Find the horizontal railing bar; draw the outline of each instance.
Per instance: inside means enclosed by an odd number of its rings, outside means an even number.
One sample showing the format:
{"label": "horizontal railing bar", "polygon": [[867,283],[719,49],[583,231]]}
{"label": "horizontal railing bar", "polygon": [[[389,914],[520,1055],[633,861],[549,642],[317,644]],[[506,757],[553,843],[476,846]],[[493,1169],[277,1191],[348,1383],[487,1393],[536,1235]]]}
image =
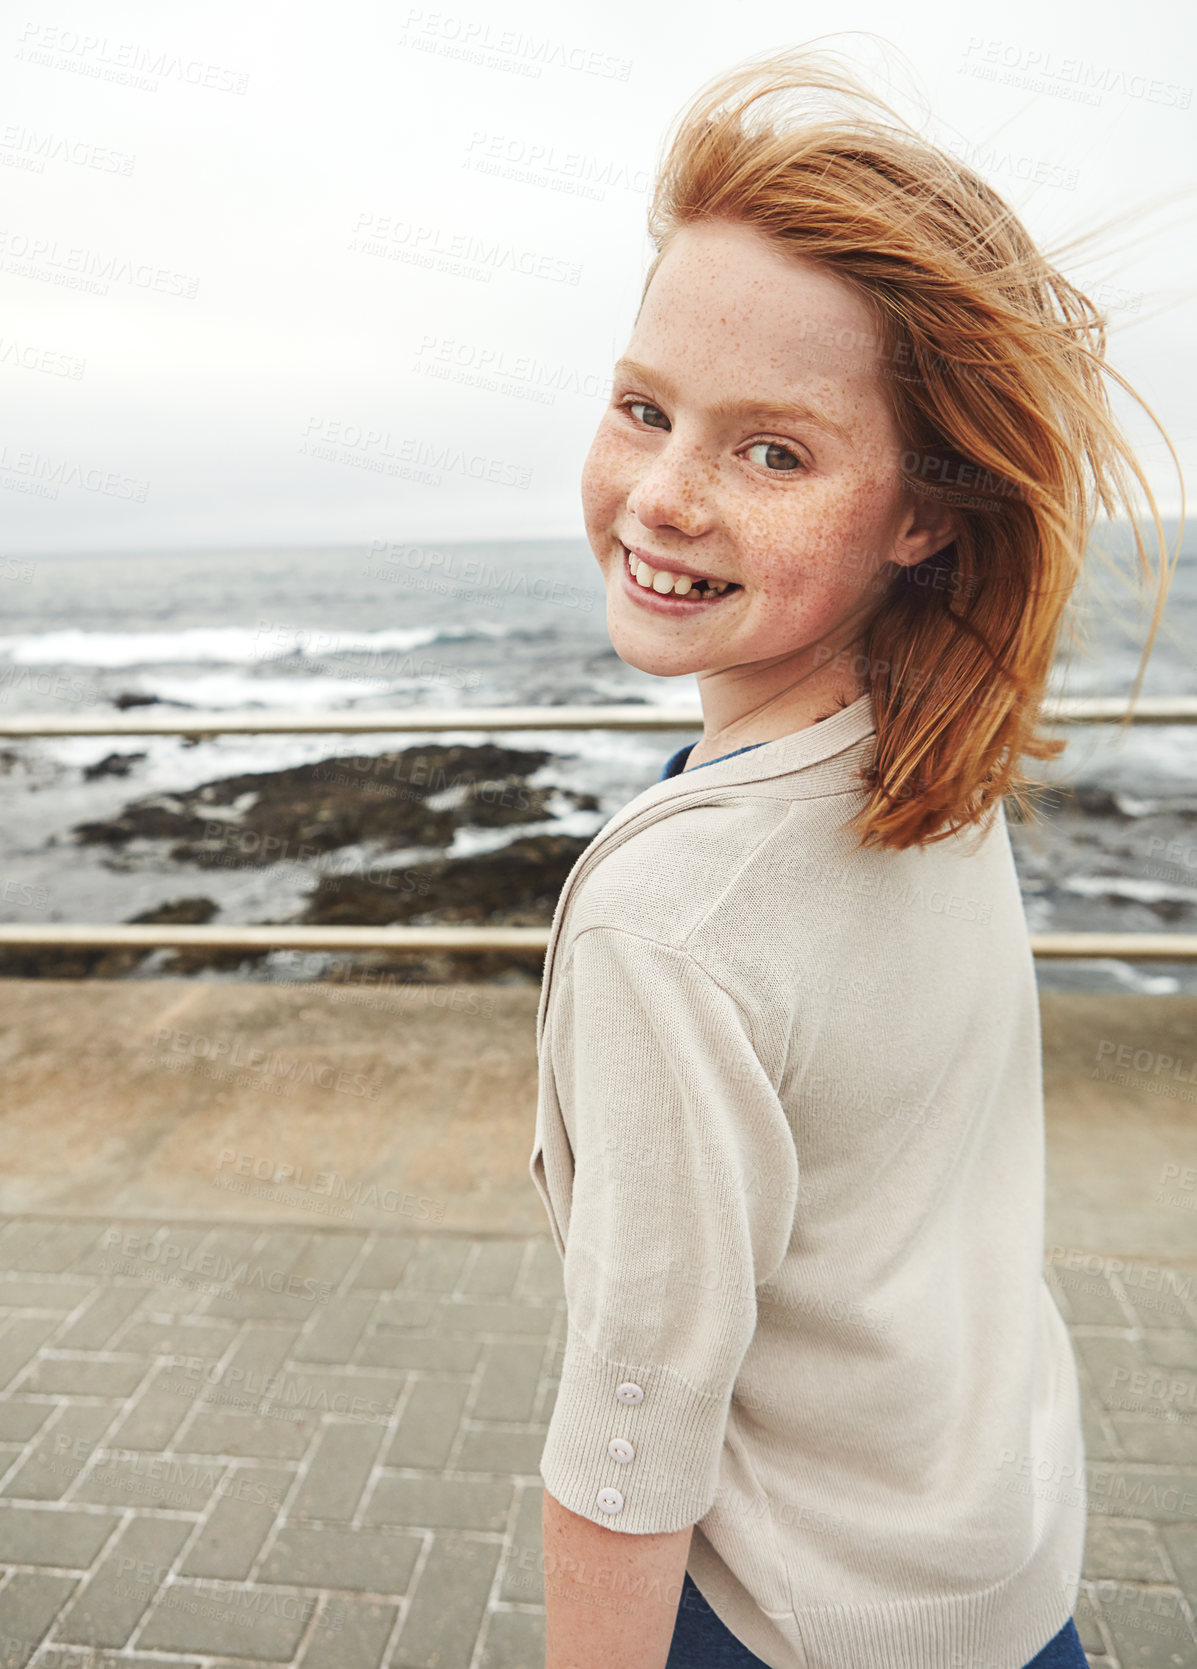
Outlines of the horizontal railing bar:
{"label": "horizontal railing bar", "polygon": [[[549,927],[421,926],[383,927],[216,924],[190,925],[146,924],[36,924],[0,923],[0,946],[103,948],[143,948],[272,949],[320,951],[449,950],[461,952],[506,950],[545,951],[549,940]],[[1197,960],[1197,934],[1105,933],[1030,933],[1032,954],[1047,959],[1105,958],[1180,961]]]}
{"label": "horizontal railing bar", "polygon": [[[539,706],[383,709],[348,712],[153,713],[142,709],[123,714],[79,715],[16,714],[0,718],[0,738],[173,735],[200,738],[226,734],[298,734],[317,735],[529,730],[541,731],[603,729],[656,732],[702,730],[701,710],[633,704],[601,706]],[[1070,697],[1043,704],[1043,723],[1116,723],[1126,716],[1128,702],[1119,697]],[[1129,717],[1133,723],[1197,723],[1196,696],[1140,697]]]}

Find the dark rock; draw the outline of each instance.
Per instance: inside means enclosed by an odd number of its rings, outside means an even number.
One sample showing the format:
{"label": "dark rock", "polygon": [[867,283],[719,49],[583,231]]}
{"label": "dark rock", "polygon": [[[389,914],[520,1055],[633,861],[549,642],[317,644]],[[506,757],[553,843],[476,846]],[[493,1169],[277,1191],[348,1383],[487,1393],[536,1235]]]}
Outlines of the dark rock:
{"label": "dark rock", "polygon": [[[552,757],[547,751],[510,749],[492,744],[471,747],[434,744],[385,755],[337,757],[290,769],[224,778],[175,795],[155,795],[130,803],[116,818],[78,824],[73,832],[80,843],[119,846],[134,838],[173,839],[172,857],[204,866],[253,867],[288,859],[302,861],[347,845],[374,843],[391,850],[417,846],[447,847],[458,827],[498,828],[546,819],[553,787],[528,788],[525,778]],[[578,808],[597,809],[598,801],[591,795],[567,795]]]}
{"label": "dark rock", "polygon": [[[461,924],[549,926],[564,880],[589,838],[550,833],[521,837],[487,853],[388,866],[386,852],[449,847],[458,827],[498,830],[549,819],[552,796],[562,795],[576,808],[599,811],[597,797],[551,787],[529,788],[526,778],[553,757],[548,751],[486,744],[476,746],[428,744],[378,756],[340,756],[292,769],[226,777],[177,794],[156,794],[128,803],[116,818],[76,825],[77,842],[120,847],[135,839],[171,841],[171,857],[207,868],[265,866],[286,860],[311,863],[315,885],[297,922],[315,925]],[[332,964],[333,970],[398,969],[404,982],[492,981],[536,984],[542,975],[543,952],[389,951],[345,954]],[[133,971],[149,952],[32,952],[11,970],[0,960],[0,973],[114,977]],[[172,976],[253,966],[270,951],[185,947],[166,952]],[[208,921],[217,911],[210,899],[184,897],[132,918],[142,922]],[[364,863],[355,852],[339,861],[337,851],[352,845],[381,854]]]}
{"label": "dark rock", "polygon": [[84,767],[82,773],[86,781],[108,776],[125,777],[129,775],[134,765],[144,760],[147,756],[145,752],[128,754],[109,754],[93,765]]}
{"label": "dark rock", "polygon": [[207,924],[218,912],[219,906],[213,901],[205,897],[189,897],[167,902],[128,918],[129,924],[192,925]]}
{"label": "dark rock", "polygon": [[446,858],[382,871],[374,865],[367,874],[321,875],[300,919],[304,924],[321,925],[458,924],[548,926],[566,876],[589,840],[560,834],[519,838],[494,852],[455,859]]}

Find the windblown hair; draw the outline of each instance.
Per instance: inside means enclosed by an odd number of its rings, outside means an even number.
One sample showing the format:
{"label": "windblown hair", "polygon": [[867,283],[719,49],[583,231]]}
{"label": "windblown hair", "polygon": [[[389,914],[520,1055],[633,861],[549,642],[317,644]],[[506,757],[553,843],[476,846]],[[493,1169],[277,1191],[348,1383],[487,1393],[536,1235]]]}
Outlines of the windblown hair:
{"label": "windblown hair", "polygon": [[[953,506],[955,537],[944,549],[914,567],[898,567],[870,620],[859,675],[872,694],[877,736],[868,803],[850,825],[863,846],[902,848],[943,839],[986,818],[1005,795],[1033,822],[1032,791],[1044,787],[1023,773],[1022,758],[1055,759],[1066,743],[1039,733],[1043,702],[1068,604],[1082,569],[1099,510],[1112,519],[1126,512],[1143,575],[1152,573],[1136,514],[1133,476],[1149,505],[1161,555],[1156,609],[1130,700],[1137,698],[1172,576],[1159,510],[1143,471],[1111,411],[1104,377],[1112,377],[1155,418],[1129,384],[1106,364],[1106,316],[1041,254],[1014,212],[970,167],[935,146],[828,56],[800,47],[753,58],[702,88],[667,138],[648,217],[655,252],[643,294],[678,230],[707,220],[744,224],[852,285],[877,323],[872,346],[905,450],[899,466],[904,489]],[[832,342],[826,363],[834,366],[845,345]]]}

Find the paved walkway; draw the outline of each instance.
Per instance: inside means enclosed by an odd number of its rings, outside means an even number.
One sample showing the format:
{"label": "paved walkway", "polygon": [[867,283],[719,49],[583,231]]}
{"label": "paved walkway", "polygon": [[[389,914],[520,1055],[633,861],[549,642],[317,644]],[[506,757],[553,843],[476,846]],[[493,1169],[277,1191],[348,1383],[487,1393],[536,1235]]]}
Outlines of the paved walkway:
{"label": "paved walkway", "polygon": [[[337,1669],[544,1669],[540,1458],[565,1324],[558,1259],[547,1238],[432,1234],[24,1217],[11,1220],[0,1235],[4,1319],[0,1342],[0,1626],[0,1662],[8,1669],[99,1669],[134,1663],[157,1669],[232,1669],[255,1663]],[[1197,1307],[1192,1273],[1077,1254],[1047,1266],[1077,1348],[1086,1397],[1091,1518],[1078,1626],[1094,1669],[1182,1669],[1197,1663]]]}
{"label": "paved walkway", "polygon": [[[0,1024],[0,1538],[0,1669],[256,1669],[544,1669],[540,1456],[565,1332],[559,1265],[527,1168],[535,1115],[535,989],[492,987],[276,987],[180,981],[6,981]],[[1197,1064],[1197,999],[1043,994],[1048,1275],[1075,1342],[1086,1406],[1090,1524],[1078,1622],[1093,1669],[1197,1669]]]}

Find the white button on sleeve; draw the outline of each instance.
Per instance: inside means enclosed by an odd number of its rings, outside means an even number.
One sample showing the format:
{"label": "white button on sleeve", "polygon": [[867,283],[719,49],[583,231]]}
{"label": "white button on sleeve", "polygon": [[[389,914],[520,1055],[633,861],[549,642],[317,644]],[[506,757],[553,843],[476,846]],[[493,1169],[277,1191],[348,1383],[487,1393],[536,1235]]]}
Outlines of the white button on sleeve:
{"label": "white button on sleeve", "polygon": [[635,1452],[633,1446],[625,1440],[620,1438],[614,1438],[608,1445],[608,1452],[612,1459],[621,1464],[627,1464],[634,1458]]}
{"label": "white button on sleeve", "polygon": [[[701,1521],[717,1499],[724,1437],[736,1380],[756,1327],[756,1289],[781,1265],[791,1240],[798,1191],[798,1155],[783,1107],[753,1044],[747,1014],[690,953],[622,929],[594,926],[578,934],[560,972],[541,1045],[540,1064],[571,1135],[573,1170],[563,1252],[567,1323],[560,1381],[539,1468],[547,1490],[566,1508],[597,1523],[608,1521],[609,1509],[595,1504],[605,1490],[619,1495],[618,1530],[630,1533],[668,1533]],[[612,1426],[635,1460],[616,1452]]]}
{"label": "white button on sleeve", "polygon": [[601,1510],[607,1514],[614,1514],[621,1511],[624,1504],[623,1497],[619,1491],[614,1489],[603,1489],[598,1495],[597,1502]]}

